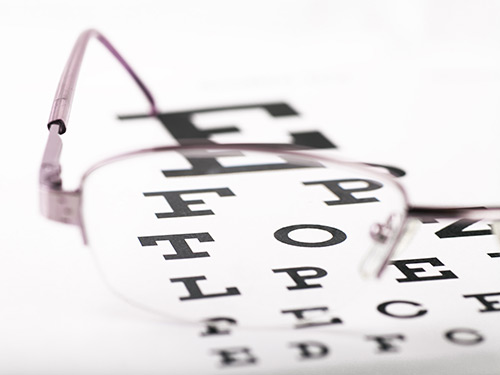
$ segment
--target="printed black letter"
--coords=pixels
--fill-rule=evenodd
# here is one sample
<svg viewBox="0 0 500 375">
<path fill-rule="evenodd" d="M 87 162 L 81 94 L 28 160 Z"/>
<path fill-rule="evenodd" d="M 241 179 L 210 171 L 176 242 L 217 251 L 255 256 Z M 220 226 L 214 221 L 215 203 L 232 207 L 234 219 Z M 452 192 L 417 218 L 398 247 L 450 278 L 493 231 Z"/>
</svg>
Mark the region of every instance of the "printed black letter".
<svg viewBox="0 0 500 375">
<path fill-rule="evenodd" d="M 206 324 L 206 331 L 202 332 L 201 335 L 202 336 L 227 335 L 230 334 L 229 326 L 236 325 L 237 323 L 236 319 L 225 317 L 217 317 L 215 318 L 207 319 L 203 322 Z"/>
<path fill-rule="evenodd" d="M 163 196 L 170 206 L 173 212 L 168 212 L 156 213 L 156 218 L 163 218 L 182 217 L 191 216 L 214 215 L 213 211 L 209 210 L 201 210 L 193 211 L 190 209 L 190 205 L 204 204 L 205 203 L 202 199 L 192 200 L 183 200 L 181 195 L 188 194 L 211 193 L 216 193 L 221 197 L 234 196 L 234 193 L 228 188 L 212 188 L 210 189 L 200 189 L 176 191 L 153 192 L 145 193 L 143 195 L 147 197 L 156 196 Z"/>
<path fill-rule="evenodd" d="M 326 345 L 318 342 L 309 341 L 305 342 L 291 343 L 290 346 L 292 347 L 296 347 L 300 350 L 300 355 L 299 359 L 307 360 L 308 359 L 318 359 L 323 358 L 328 355 L 329 349 Z"/>
<path fill-rule="evenodd" d="M 377 308 L 378 311 L 385 315 L 396 318 L 403 318 L 401 319 L 410 318 L 414 318 L 425 315 L 428 311 L 425 309 L 417 309 L 414 313 L 397 314 L 392 312 L 392 313 L 387 310 L 388 306 L 396 304 L 410 305 L 411 306 L 420 307 L 421 305 L 417 303 L 409 301 L 397 300 L 393 300 L 395 301 L 390 301 L 380 304 Z"/>
<path fill-rule="evenodd" d="M 165 260 L 198 258 L 201 257 L 209 257 L 210 255 L 206 252 L 193 252 L 187 243 L 185 239 L 196 239 L 200 242 L 210 242 L 214 241 L 209 233 L 190 233 L 186 234 L 165 235 L 138 237 L 138 238 L 142 246 L 157 246 L 157 241 L 169 241 L 177 254 L 164 254 L 163 256 Z"/>
<path fill-rule="evenodd" d="M 377 342 L 378 346 L 378 353 L 396 352 L 400 349 L 393 345 L 393 340 L 398 340 L 402 341 L 406 338 L 401 334 L 389 334 L 387 335 L 374 335 L 365 337 L 369 340 L 373 340 Z"/>
<path fill-rule="evenodd" d="M 450 341 L 456 344 L 463 345 L 473 345 L 481 343 L 485 339 L 476 331 L 471 329 L 463 328 L 451 330 L 445 333 L 445 337 Z"/>
<path fill-rule="evenodd" d="M 483 294 L 478 294 L 464 295 L 465 298 L 476 298 L 484 307 L 484 309 L 480 310 L 479 311 L 483 313 L 486 312 L 500 312 L 500 299 L 491 300 L 487 300 L 487 297 L 494 296 L 500 296 L 500 293 L 485 293 Z"/>
<path fill-rule="evenodd" d="M 293 268 L 273 269 L 274 273 L 286 272 L 293 280 L 297 285 L 287 287 L 288 290 L 293 290 L 313 288 L 320 288 L 323 286 L 320 284 L 309 284 L 304 280 L 311 279 L 321 278 L 327 275 L 327 273 L 324 269 L 317 267 L 297 267 Z M 312 271 L 312 274 L 306 271 Z M 306 272 L 306 274 L 302 273 Z"/>
<path fill-rule="evenodd" d="M 226 288 L 226 292 L 209 294 L 203 294 L 203 293 L 197 283 L 197 281 L 202 280 L 206 280 L 206 276 L 196 276 L 192 277 L 174 278 L 169 280 L 172 282 L 183 282 L 190 295 L 188 296 L 179 298 L 181 301 L 198 299 L 207 298 L 221 297 L 228 296 L 240 295 L 239 291 L 236 287 L 232 287 Z"/>
<path fill-rule="evenodd" d="M 306 318 L 304 312 L 319 311 L 324 312 L 328 311 L 328 307 L 316 307 L 312 308 L 307 308 L 287 310 L 280 311 L 284 314 L 292 313 L 296 317 L 299 322 L 294 328 L 308 328 L 312 327 L 328 325 L 337 324 L 342 324 L 341 318 L 333 317 L 334 318 L 329 317 L 327 321 L 311 321 L 310 318 Z"/>
<path fill-rule="evenodd" d="M 299 225 L 293 225 L 279 229 L 274 234 L 275 238 L 279 241 L 286 244 L 294 246 L 305 247 L 323 247 L 336 245 L 343 242 L 347 237 L 345 233 L 340 230 L 336 228 L 331 227 L 322 225 L 310 224 L 301 224 Z M 291 232 L 301 229 L 316 229 L 321 230 L 327 232 L 331 235 L 331 238 L 327 240 L 319 242 L 305 242 L 293 240 L 289 235 Z"/>
<path fill-rule="evenodd" d="M 447 270 L 442 271 L 438 271 L 439 275 L 429 276 L 418 276 L 417 273 L 422 273 L 427 271 L 423 268 L 410 268 L 406 265 L 411 264 L 428 263 L 434 267 L 441 266 L 445 265 L 437 258 L 425 258 L 421 259 L 416 259 L 402 260 L 392 261 L 391 264 L 395 265 L 407 278 L 395 279 L 399 282 L 406 282 L 425 281 L 432 280 L 451 279 L 455 279 L 459 278 L 451 271 Z"/>
<path fill-rule="evenodd" d="M 351 193 L 376 190 L 384 186 L 380 183 L 372 180 L 360 179 L 343 179 L 341 180 L 320 181 L 304 182 L 304 185 L 311 185 L 322 184 L 338 197 L 338 200 L 326 201 L 324 202 L 330 206 L 335 205 L 356 204 L 361 203 L 376 202 L 380 201 L 375 197 L 357 198 Z M 358 184 L 361 183 L 366 186 L 360 187 L 354 187 L 348 188 L 349 184 Z"/>
<path fill-rule="evenodd" d="M 214 350 L 213 352 L 221 356 L 221 365 L 226 367 L 227 366 L 238 366 L 253 365 L 257 363 L 257 358 L 252 354 L 250 349 L 246 347 L 234 347 L 230 348 Z"/>
</svg>

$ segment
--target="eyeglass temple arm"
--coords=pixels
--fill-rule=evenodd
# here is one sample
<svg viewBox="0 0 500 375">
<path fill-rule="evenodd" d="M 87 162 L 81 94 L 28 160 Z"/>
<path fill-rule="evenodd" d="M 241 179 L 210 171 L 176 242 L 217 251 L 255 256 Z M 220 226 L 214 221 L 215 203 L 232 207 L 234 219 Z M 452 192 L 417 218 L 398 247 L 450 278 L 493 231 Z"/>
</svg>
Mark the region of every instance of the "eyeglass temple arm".
<svg viewBox="0 0 500 375">
<path fill-rule="evenodd" d="M 79 225 L 85 241 L 85 233 L 81 219 L 81 194 L 80 190 L 72 191 L 66 191 L 62 189 L 60 158 L 62 147 L 62 141 L 60 135 L 65 132 L 67 124 L 81 64 L 89 40 L 94 37 L 102 43 L 129 73 L 146 97 L 151 107 L 151 113 L 156 115 L 157 111 L 154 99 L 150 91 L 131 67 L 109 41 L 97 30 L 90 29 L 82 33 L 75 44 L 64 69 L 56 93 L 48 123 L 50 132 L 43 157 L 39 175 L 41 211 L 43 215 L 52 220 Z"/>
<path fill-rule="evenodd" d="M 48 123 L 50 132 L 42 161 L 42 165 L 40 173 L 40 182 L 44 185 L 54 188 L 60 188 L 61 183 L 60 178 L 60 164 L 59 160 L 62 147 L 62 142 L 59 135 L 65 133 L 74 94 L 81 65 L 88 42 L 91 38 L 95 38 L 103 44 L 128 72 L 137 84 L 146 97 L 151 107 L 151 114 L 157 113 L 155 101 L 150 91 L 127 62 L 108 40 L 98 31 L 90 29 L 83 32 L 77 40 L 69 57 L 61 77 L 59 83 L 53 103 Z"/>
<path fill-rule="evenodd" d="M 437 207 L 413 206 L 408 209 L 408 217 L 416 219 L 466 219 L 477 220 L 500 221 L 500 207 Z"/>
<path fill-rule="evenodd" d="M 107 49 L 119 62 L 130 75 L 137 84 L 146 97 L 151 107 L 151 114 L 157 113 L 155 101 L 150 91 L 127 62 L 105 36 L 96 30 L 91 29 L 83 32 L 79 37 L 75 44 L 67 62 L 62 75 L 57 89 L 48 123 L 49 129 L 53 123 L 59 125 L 59 134 L 63 134 L 66 130 L 73 98 L 82 61 L 85 53 L 88 42 L 91 38 L 95 38 L 103 44 Z"/>
</svg>

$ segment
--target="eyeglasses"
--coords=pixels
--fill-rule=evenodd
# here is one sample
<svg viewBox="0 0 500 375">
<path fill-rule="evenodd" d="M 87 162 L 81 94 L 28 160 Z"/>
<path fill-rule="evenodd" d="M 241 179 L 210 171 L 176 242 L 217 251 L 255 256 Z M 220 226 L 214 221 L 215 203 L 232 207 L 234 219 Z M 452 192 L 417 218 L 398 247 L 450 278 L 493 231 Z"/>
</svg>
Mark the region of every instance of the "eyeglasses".
<svg viewBox="0 0 500 375">
<path fill-rule="evenodd" d="M 500 208 L 436 207 L 410 207 L 404 188 L 389 174 L 365 164 L 332 157 L 327 150 L 301 148 L 286 144 L 219 144 L 208 142 L 141 149 L 107 159 L 91 167 L 83 176 L 77 190 L 65 190 L 62 183 L 60 157 L 62 146 L 61 135 L 65 133 L 80 67 L 88 41 L 94 37 L 104 45 L 128 72 L 148 100 L 152 117 L 159 113 L 150 90 L 107 39 L 95 29 L 81 34 L 72 51 L 59 83 L 48 124 L 49 135 L 40 170 L 40 194 L 42 214 L 49 219 L 79 227 L 84 241 L 89 247 L 106 282 L 117 295 L 139 307 L 181 320 L 199 321 L 202 316 L 217 316 L 220 311 L 247 311 L 235 301 L 236 296 L 246 295 L 246 301 L 257 305 L 261 303 L 262 289 L 258 293 L 259 279 L 274 280 L 281 274 L 287 274 L 297 283 L 287 289 L 318 289 L 312 280 L 323 277 L 327 271 L 341 279 L 353 277 L 348 265 L 359 261 L 362 275 L 379 278 L 392 257 L 409 239 L 414 223 L 424 219 L 462 218 L 494 221 L 494 229 L 499 229 Z M 248 320 L 256 324 L 262 317 L 254 313 Z M 279 303 L 293 303 L 293 298 L 287 295 Z"/>
</svg>

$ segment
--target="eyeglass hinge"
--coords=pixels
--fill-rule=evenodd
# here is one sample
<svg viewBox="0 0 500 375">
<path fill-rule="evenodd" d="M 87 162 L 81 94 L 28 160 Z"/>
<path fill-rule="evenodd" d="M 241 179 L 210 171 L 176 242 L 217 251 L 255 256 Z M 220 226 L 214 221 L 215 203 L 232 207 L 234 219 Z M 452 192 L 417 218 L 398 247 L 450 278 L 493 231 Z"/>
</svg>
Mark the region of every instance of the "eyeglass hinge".
<svg viewBox="0 0 500 375">
<path fill-rule="evenodd" d="M 41 207 L 40 207 L 42 215 L 51 220 L 68 224 L 81 225 L 81 190 L 71 191 L 67 191 L 55 189 L 47 186 L 41 186 L 40 191 L 40 201 Z"/>
</svg>

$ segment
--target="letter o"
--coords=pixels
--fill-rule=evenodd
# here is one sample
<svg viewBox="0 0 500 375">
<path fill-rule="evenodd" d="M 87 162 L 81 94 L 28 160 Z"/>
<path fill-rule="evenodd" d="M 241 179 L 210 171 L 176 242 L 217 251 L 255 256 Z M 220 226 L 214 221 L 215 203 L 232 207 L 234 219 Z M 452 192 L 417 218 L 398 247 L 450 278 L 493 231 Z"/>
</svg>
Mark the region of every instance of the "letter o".
<svg viewBox="0 0 500 375">
<path fill-rule="evenodd" d="M 294 246 L 305 247 L 324 247 L 336 245 L 345 241 L 347 237 L 345 233 L 338 229 L 331 227 L 322 225 L 312 224 L 300 224 L 296 225 L 293 225 L 281 228 L 274 233 L 274 237 L 279 241 L 286 244 Z M 325 231 L 331 234 L 331 238 L 325 241 L 317 242 L 303 242 L 294 240 L 290 238 L 289 234 L 294 231 L 299 229 L 316 229 Z"/>
<path fill-rule="evenodd" d="M 476 331 L 472 329 L 464 328 L 454 329 L 449 331 L 445 333 L 445 337 L 450 341 L 456 344 L 463 345 L 475 345 L 480 343 L 484 341 L 484 337 Z M 460 335 L 465 336 L 470 336 L 468 337 L 456 337 L 456 335 Z"/>
</svg>

